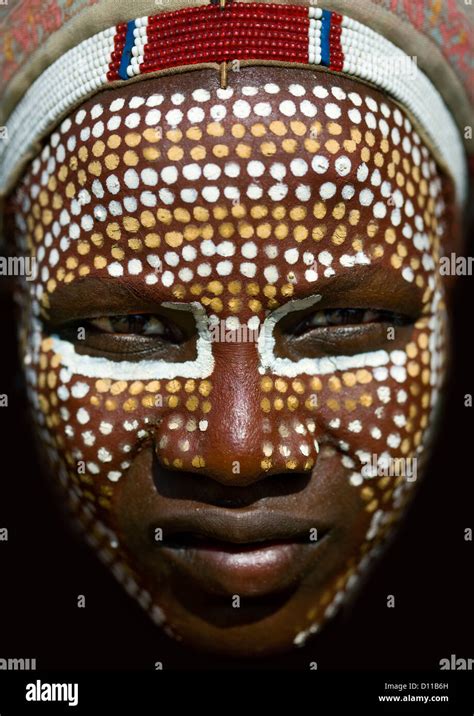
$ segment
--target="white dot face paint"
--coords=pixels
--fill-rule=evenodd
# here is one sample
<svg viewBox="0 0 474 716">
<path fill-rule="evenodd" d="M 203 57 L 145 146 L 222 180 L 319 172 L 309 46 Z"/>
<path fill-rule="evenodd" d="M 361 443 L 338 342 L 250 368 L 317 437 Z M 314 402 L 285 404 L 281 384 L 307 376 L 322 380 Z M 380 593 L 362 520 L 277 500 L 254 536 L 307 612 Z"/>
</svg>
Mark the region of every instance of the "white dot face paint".
<svg viewBox="0 0 474 716">
<path fill-rule="evenodd" d="M 356 505 L 350 518 L 363 524 L 365 541 L 352 544 L 350 571 L 340 560 L 332 566 L 337 578 L 324 584 L 329 601 L 315 591 L 294 623 L 325 622 L 359 574 L 361 549 L 368 553 L 378 544 L 410 483 L 393 475 L 385 482 L 382 471 L 422 453 L 443 380 L 444 290 L 433 257 L 440 245 L 437 231 L 446 212 L 441 176 L 411 124 L 396 121 L 393 105 L 370 88 L 330 76 L 309 79 L 296 71 L 275 74 L 275 82 L 258 83 L 236 75 L 226 91 L 198 83 L 195 72 L 179 78 L 154 80 L 113 91 L 124 95 L 111 101 L 98 95 L 60 126 L 19 189 L 16 230 L 36 252 L 40 272 L 26 294 L 33 308 L 23 323 L 28 346 L 28 381 L 44 445 L 55 445 L 56 468 L 79 506 L 112 531 L 113 495 L 137 489 L 138 457 L 153 449 L 163 467 L 221 481 L 221 487 L 238 483 L 219 456 L 240 450 L 241 479 L 300 474 L 321 478 L 327 444 L 333 445 L 331 484 L 341 502 Z M 47 332 L 39 317 L 69 290 L 88 285 L 86 300 L 93 300 L 97 278 L 104 286 L 97 310 L 80 318 L 87 336 L 83 339 L 59 330 Z M 384 340 L 385 323 L 372 314 L 404 292 L 420 310 L 417 320 L 393 322 L 396 338 Z M 137 570 L 138 594 L 148 593 L 148 610 L 156 615 L 162 596 L 148 573 L 129 560 L 123 529 L 114 548 L 118 563 Z M 167 339 L 168 323 L 191 327 L 183 344 Z M 79 460 L 84 463 L 84 481 L 73 471 Z M 405 304 L 393 308 L 393 314 L 406 312 Z"/>
</svg>

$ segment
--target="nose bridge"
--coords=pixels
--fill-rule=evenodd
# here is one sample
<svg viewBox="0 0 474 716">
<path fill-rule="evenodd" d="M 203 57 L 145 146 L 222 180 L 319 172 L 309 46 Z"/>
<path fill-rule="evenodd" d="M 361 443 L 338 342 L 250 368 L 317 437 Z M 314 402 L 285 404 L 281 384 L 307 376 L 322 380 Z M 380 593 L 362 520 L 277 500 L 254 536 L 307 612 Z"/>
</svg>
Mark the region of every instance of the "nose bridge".
<svg viewBox="0 0 474 716">
<path fill-rule="evenodd" d="M 259 383 L 258 365 L 255 345 L 245 345 L 234 349 L 224 346 L 218 346 L 215 353 L 216 359 L 215 378 L 213 382 L 213 398 L 207 431 L 201 437 L 201 447 L 206 459 L 206 467 L 209 475 L 223 480 L 232 479 L 232 475 L 250 480 L 257 479 L 262 471 L 261 463 L 264 432 L 263 416 L 259 403 Z"/>
<path fill-rule="evenodd" d="M 259 375 L 256 345 L 235 346 L 219 345 L 214 346 L 215 369 L 207 384 L 206 414 L 201 411 L 202 405 L 195 409 L 195 401 L 185 401 L 162 421 L 158 429 L 156 445 L 158 458 L 172 469 L 201 473 L 224 484 L 235 485 L 249 484 L 271 474 L 294 471 L 299 472 L 310 470 L 314 464 L 318 447 L 315 433 L 316 427 L 311 408 L 296 381 Z"/>
</svg>

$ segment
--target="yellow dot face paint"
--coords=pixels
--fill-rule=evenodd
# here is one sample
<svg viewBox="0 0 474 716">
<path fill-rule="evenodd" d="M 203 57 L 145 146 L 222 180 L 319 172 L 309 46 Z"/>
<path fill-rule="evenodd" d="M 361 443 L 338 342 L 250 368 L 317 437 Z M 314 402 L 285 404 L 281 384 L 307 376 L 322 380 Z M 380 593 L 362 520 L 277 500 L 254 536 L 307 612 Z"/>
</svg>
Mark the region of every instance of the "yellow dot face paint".
<svg viewBox="0 0 474 716">
<path fill-rule="evenodd" d="M 446 294 L 438 268 L 440 244 L 447 231 L 453 189 L 404 112 L 377 91 L 345 79 L 274 68 L 256 85 L 253 73 L 237 72 L 229 89 L 221 90 L 207 71 L 182 76 L 179 92 L 172 77 L 100 93 L 72 113 L 48 139 L 13 196 L 18 243 L 38 262 L 38 276 L 24 288 L 26 306 L 22 330 L 26 370 L 42 443 L 76 516 L 106 562 L 155 619 L 191 643 L 230 651 L 283 648 L 318 630 L 344 600 L 399 515 L 422 471 L 445 372 Z M 250 609 L 257 596 L 270 605 L 257 620 L 241 624 L 229 606 L 232 594 L 239 594 Z M 211 593 L 216 614 L 229 614 L 230 632 L 217 627 L 204 604 Z M 188 606 L 183 585 L 197 594 L 193 609 Z M 201 544 L 187 543 L 190 533 L 201 535 Z"/>
</svg>

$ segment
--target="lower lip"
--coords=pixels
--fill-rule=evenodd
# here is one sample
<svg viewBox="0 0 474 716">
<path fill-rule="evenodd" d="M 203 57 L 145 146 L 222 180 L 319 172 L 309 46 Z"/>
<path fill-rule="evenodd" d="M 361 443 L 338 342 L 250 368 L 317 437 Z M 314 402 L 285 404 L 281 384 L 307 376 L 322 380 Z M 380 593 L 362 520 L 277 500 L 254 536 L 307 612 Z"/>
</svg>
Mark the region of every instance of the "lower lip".
<svg viewBox="0 0 474 716">
<path fill-rule="evenodd" d="M 224 594 L 237 594 L 241 596 L 260 596 L 284 590 L 295 584 L 305 574 L 305 568 L 319 543 L 286 542 L 269 542 L 249 547 L 232 544 L 228 546 L 202 544 L 194 544 L 188 547 L 175 548 L 164 546 L 160 550 L 179 570 L 206 590 Z"/>
</svg>

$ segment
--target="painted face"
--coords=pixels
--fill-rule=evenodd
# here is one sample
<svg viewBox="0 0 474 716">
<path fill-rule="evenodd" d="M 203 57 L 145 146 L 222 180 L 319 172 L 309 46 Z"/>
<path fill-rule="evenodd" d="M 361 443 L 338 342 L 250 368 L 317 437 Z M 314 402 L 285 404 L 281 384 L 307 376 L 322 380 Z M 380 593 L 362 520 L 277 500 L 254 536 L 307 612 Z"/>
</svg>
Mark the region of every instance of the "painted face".
<svg viewBox="0 0 474 716">
<path fill-rule="evenodd" d="M 444 371 L 446 317 L 443 286 L 438 271 L 440 244 L 450 228 L 453 189 L 403 111 L 378 91 L 343 78 L 296 69 L 248 68 L 232 75 L 229 89 L 220 90 L 215 72 L 202 71 L 142 82 L 100 93 L 71 114 L 49 138 L 13 196 L 18 243 L 38 261 L 38 276 L 24 288 L 23 354 L 31 401 L 42 446 L 86 537 L 122 583 L 156 621 L 191 645 L 233 653 L 264 653 L 301 643 L 335 612 L 379 548 L 422 473 Z"/>
</svg>

